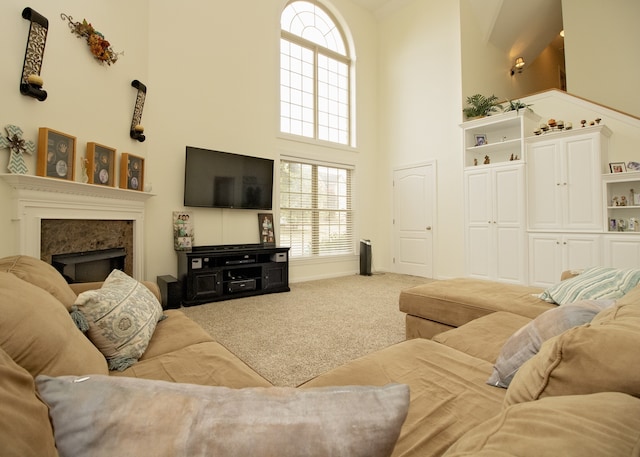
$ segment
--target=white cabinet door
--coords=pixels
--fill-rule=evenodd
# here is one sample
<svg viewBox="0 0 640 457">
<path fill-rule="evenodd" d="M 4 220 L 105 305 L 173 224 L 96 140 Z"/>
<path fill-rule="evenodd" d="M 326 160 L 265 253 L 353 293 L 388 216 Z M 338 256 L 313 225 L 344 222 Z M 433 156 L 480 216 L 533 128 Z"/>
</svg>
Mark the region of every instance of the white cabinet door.
<svg viewBox="0 0 640 457">
<path fill-rule="evenodd" d="M 530 285 L 541 287 L 548 287 L 560 281 L 561 273 L 566 270 L 581 269 L 602 265 L 601 235 L 595 234 L 559 233 L 536 233 L 529 236 L 530 275 L 529 279 Z"/>
<path fill-rule="evenodd" d="M 467 274 L 472 277 L 497 280 L 514 283 L 524 283 L 526 279 L 526 243 L 524 227 L 524 171 L 522 165 L 485 168 L 465 172 L 465 193 L 466 197 L 465 208 Z"/>
<path fill-rule="evenodd" d="M 529 228 L 535 230 L 602 231 L 602 196 L 601 175 L 602 171 L 601 158 L 601 135 L 598 131 L 586 134 L 577 134 L 566 137 L 561 134 L 557 137 L 542 141 L 538 140 L 529 144 L 527 151 L 528 162 L 527 167 Z"/>
<path fill-rule="evenodd" d="M 612 267 L 625 269 L 630 268 L 640 268 L 640 235 L 627 234 L 623 235 L 604 235 L 604 265 Z"/>
</svg>

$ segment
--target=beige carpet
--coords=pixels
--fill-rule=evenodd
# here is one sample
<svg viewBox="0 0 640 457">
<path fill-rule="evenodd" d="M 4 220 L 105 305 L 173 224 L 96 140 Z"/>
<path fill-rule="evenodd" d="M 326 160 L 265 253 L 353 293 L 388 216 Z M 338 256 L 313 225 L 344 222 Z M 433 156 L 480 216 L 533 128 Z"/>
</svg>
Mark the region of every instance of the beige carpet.
<svg viewBox="0 0 640 457">
<path fill-rule="evenodd" d="M 201 325 L 217 340 L 272 383 L 279 386 L 295 386 L 315 376 L 355 358 L 404 340 L 405 336 L 404 314 L 398 310 L 398 298 L 401 290 L 430 281 L 426 278 L 386 273 L 369 276 L 355 275 L 337 278 L 291 284 L 291 292 L 248 297 L 183 308 L 183 312 Z"/>
</svg>

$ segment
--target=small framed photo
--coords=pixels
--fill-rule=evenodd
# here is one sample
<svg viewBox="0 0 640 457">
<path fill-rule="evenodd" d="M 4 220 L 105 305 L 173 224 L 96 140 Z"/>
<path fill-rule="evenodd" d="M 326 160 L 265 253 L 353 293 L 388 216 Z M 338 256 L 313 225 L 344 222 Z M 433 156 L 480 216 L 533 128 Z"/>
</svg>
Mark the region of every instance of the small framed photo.
<svg viewBox="0 0 640 457">
<path fill-rule="evenodd" d="M 173 211 L 174 248 L 176 251 L 189 250 L 193 247 L 194 236 L 193 223 L 193 216 L 192 212 L 186 211 Z"/>
<path fill-rule="evenodd" d="M 120 163 L 120 188 L 132 190 L 142 191 L 144 183 L 144 158 L 128 153 L 122 153 Z"/>
<path fill-rule="evenodd" d="M 488 144 L 486 134 L 476 134 L 474 135 L 475 141 L 475 146 L 484 146 L 484 145 Z"/>
<path fill-rule="evenodd" d="M 75 166 L 76 137 L 48 128 L 40 128 L 38 140 L 38 152 L 36 172 L 38 176 L 58 178 L 73 181 L 75 178 Z"/>
<path fill-rule="evenodd" d="M 269 213 L 259 213 L 258 216 L 259 229 L 260 243 L 265 246 L 275 246 L 275 232 L 273 220 L 273 214 Z"/>
<path fill-rule="evenodd" d="M 88 183 L 114 187 L 115 183 L 115 171 L 116 149 L 111 148 L 94 142 L 87 142 L 87 154 L 86 152 Z"/>
<path fill-rule="evenodd" d="M 616 162 L 612 163 L 609 163 L 609 165 L 611 173 L 622 173 L 627 171 L 626 164 L 623 162 Z"/>
</svg>

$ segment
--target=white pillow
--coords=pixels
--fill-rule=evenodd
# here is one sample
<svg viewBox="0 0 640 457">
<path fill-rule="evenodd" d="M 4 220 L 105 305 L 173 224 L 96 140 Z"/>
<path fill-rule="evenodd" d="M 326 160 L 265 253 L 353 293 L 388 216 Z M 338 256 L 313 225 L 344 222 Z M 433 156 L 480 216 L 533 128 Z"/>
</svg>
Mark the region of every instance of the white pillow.
<svg viewBox="0 0 640 457">
<path fill-rule="evenodd" d="M 87 291 L 80 294 L 75 302 L 79 312 L 85 317 L 89 325 L 87 335 L 96 347 L 101 351 L 108 361 L 109 369 L 122 371 L 136 362 L 146 349 L 155 330 L 157 322 L 163 318 L 162 307 L 153 293 L 141 283 L 119 270 L 113 270 L 104 282 L 101 289 Z"/>
</svg>

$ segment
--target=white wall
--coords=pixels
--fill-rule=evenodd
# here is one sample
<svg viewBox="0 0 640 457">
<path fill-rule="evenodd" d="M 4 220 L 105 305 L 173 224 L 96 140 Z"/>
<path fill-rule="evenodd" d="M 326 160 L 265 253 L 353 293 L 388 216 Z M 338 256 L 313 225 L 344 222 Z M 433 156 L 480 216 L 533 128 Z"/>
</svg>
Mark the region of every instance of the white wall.
<svg viewBox="0 0 640 457">
<path fill-rule="evenodd" d="M 606 2 L 595 0 L 562 0 L 565 29 L 565 36 L 567 79 L 568 92 L 633 115 L 640 116 L 640 59 L 638 59 L 638 49 L 640 45 L 640 29 L 637 24 L 640 19 L 640 3 L 636 0 L 617 0 Z"/>
<path fill-rule="evenodd" d="M 384 165 L 385 181 L 390 182 L 393 168 L 435 160 L 437 164 L 437 223 L 434 229 L 434 273 L 437 278 L 463 275 L 462 150 L 460 124 L 461 118 L 461 91 L 459 8 L 458 2 L 445 2 L 433 0 L 416 0 L 380 20 L 380 148 L 387 158 Z M 392 195 L 389 191 L 382 200 L 382 207 L 391 209 Z M 387 236 L 391 238 L 392 225 Z"/>
<path fill-rule="evenodd" d="M 33 0 L 27 5 L 48 19 L 49 26 L 41 74 L 48 96 L 44 103 L 20 94 L 19 88 L 29 27 L 29 22 L 20 15 L 27 4 L 17 0 L 4 0 L 0 5 L 0 40 L 3 44 L 0 71 L 0 133 L 5 136 L 4 126 L 8 124 L 18 125 L 24 132 L 24 139 L 37 142 L 38 127 L 48 127 L 77 137 L 76 180 L 80 181 L 80 159 L 85 156 L 87 142 L 94 141 L 117 149 L 118 153 L 125 152 L 147 157 L 148 143 L 140 143 L 131 139 L 129 133 L 136 93 L 130 82 L 135 79 L 147 80 L 148 31 L 147 22 L 147 1 L 114 0 L 107 2 L 89 2 L 81 0 L 69 0 L 53 3 L 47 0 Z M 126 52 L 114 65 L 104 66 L 94 59 L 85 41 L 70 32 L 67 22 L 60 19 L 60 13 L 71 15 L 76 22 L 86 19 L 111 42 L 114 50 Z M 0 181 L 0 233 L 4 234 L 0 242 L 0 256 L 18 254 L 14 236 L 17 223 L 10 220 L 10 187 Z M 6 172 L 9 155 L 8 148 L 0 151 L 0 172 Z M 26 156 L 30 174 L 36 174 L 36 156 Z M 153 161 L 149 161 L 150 169 L 154 167 Z"/>
</svg>

